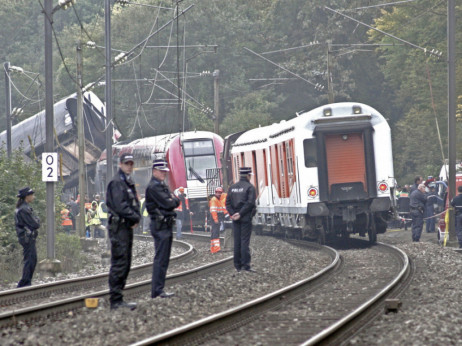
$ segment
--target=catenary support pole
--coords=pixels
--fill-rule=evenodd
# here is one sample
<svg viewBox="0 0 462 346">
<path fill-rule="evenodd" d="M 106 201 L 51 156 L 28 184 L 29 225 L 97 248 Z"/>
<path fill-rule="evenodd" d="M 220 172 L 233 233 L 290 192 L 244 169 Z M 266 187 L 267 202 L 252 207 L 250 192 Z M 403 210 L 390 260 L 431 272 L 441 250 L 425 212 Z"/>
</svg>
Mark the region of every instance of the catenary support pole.
<svg viewBox="0 0 462 346">
<path fill-rule="evenodd" d="M 7 135 L 7 154 L 10 159 L 12 152 L 11 144 L 12 146 L 11 137 L 11 90 L 10 85 L 11 87 L 10 78 L 10 62 L 4 62 L 5 79 L 6 101 L 6 113 Z"/>
</svg>

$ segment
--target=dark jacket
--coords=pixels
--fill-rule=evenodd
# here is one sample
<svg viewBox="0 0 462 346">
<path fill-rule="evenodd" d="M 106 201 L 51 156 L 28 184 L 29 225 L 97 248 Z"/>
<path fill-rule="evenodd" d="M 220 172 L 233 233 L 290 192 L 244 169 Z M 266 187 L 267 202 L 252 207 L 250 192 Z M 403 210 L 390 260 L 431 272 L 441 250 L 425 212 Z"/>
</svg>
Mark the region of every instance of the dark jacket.
<svg viewBox="0 0 462 346">
<path fill-rule="evenodd" d="M 141 217 L 140 210 L 140 204 L 137 195 L 136 189 L 134 184 L 131 180 L 127 180 L 125 173 L 120 168 L 116 174 L 108 184 L 106 196 L 106 204 L 110 214 L 109 221 L 111 224 L 112 214 L 116 213 L 120 219 L 124 219 L 124 222 L 130 227 L 140 222 Z"/>
<path fill-rule="evenodd" d="M 250 221 L 253 215 L 254 210 L 256 207 L 255 203 L 256 197 L 256 191 L 254 186 L 249 182 L 247 178 L 241 178 L 240 181 L 234 184 L 229 188 L 228 193 L 226 200 L 226 208 L 230 216 L 234 215 L 236 213 L 240 213 L 240 221 Z"/>
<path fill-rule="evenodd" d="M 424 209 L 427 201 L 425 194 L 423 193 L 419 190 L 416 190 L 412 192 L 410 196 L 410 205 L 411 209 L 418 209 L 422 211 L 422 213 Z"/>
<path fill-rule="evenodd" d="M 180 203 L 179 199 L 171 193 L 167 185 L 154 177 L 152 177 L 146 189 L 146 208 L 151 218 L 155 218 L 156 214 L 157 214 L 156 210 L 157 208 L 164 217 L 176 216 L 174 209 L 178 207 Z"/>
<path fill-rule="evenodd" d="M 28 203 L 24 202 L 20 207 L 15 209 L 15 222 L 16 230 L 18 237 L 24 236 L 27 227 L 32 232 L 40 228 L 40 221 L 38 217 L 34 213 L 32 208 Z"/>
<path fill-rule="evenodd" d="M 462 193 L 458 195 L 451 200 L 451 206 L 455 207 L 455 211 L 456 215 L 461 215 L 462 213 Z"/>
</svg>

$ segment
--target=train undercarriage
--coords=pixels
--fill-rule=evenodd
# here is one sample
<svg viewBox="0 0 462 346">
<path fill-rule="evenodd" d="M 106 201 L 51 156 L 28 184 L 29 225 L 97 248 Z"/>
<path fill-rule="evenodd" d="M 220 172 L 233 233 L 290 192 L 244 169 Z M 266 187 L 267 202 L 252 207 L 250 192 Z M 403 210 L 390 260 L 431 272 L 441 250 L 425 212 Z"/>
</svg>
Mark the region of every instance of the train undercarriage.
<svg viewBox="0 0 462 346">
<path fill-rule="evenodd" d="M 357 234 L 362 237 L 368 236 L 370 244 L 375 244 L 377 240 L 377 234 L 386 233 L 387 221 L 390 216 L 388 211 L 373 212 L 369 210 L 361 210 L 361 212 L 356 213 L 348 207 L 343 209 L 341 213 L 330 211 L 328 216 L 318 216 L 314 217 L 307 214 L 294 214 L 286 213 L 264 214 L 257 213 L 254 219 L 254 223 L 257 233 L 262 234 L 268 234 L 290 238 L 301 239 L 317 242 L 321 244 L 330 243 L 339 238 L 346 240 L 353 234 Z"/>
</svg>

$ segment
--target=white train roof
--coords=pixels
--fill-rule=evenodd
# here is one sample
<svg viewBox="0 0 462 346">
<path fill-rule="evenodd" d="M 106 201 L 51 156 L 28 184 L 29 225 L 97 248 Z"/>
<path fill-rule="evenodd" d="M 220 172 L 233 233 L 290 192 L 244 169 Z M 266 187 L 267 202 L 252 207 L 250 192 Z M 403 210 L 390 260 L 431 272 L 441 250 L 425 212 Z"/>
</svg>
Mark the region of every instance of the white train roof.
<svg viewBox="0 0 462 346">
<path fill-rule="evenodd" d="M 265 147 L 269 141 L 276 137 L 282 136 L 286 133 L 292 132 L 294 129 L 303 128 L 313 131 L 318 122 L 326 121 L 331 122 L 351 121 L 357 118 L 358 120 L 366 118 L 371 121 L 372 126 L 382 123 L 386 123 L 385 118 L 375 109 L 365 104 L 348 102 L 324 105 L 307 112 L 296 113 L 298 116 L 289 120 L 283 120 L 278 123 L 274 123 L 268 126 L 256 128 L 245 132 L 234 142 L 233 147 L 237 147 L 245 145 L 257 145 L 261 143 Z M 357 114 L 353 114 L 353 107 L 359 107 L 360 112 Z M 331 116 L 325 116 L 324 111 L 330 109 Z"/>
</svg>

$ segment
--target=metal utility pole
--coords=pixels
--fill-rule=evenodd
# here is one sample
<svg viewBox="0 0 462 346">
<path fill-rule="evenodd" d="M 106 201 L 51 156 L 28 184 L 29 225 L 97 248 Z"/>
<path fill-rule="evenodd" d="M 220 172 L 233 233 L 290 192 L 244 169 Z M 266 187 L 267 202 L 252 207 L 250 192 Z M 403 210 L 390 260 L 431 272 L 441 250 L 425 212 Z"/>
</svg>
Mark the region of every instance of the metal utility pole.
<svg viewBox="0 0 462 346">
<path fill-rule="evenodd" d="M 53 135 L 54 123 L 54 112 L 53 89 L 52 50 L 52 32 L 53 0 L 45 0 L 44 4 L 45 24 L 45 119 L 46 123 L 45 127 L 46 135 L 45 152 L 54 152 L 54 139 Z M 54 182 L 46 181 L 46 209 L 47 259 L 55 259 L 55 251 L 54 247 L 55 241 L 55 233 L 54 235 L 55 223 L 54 217 L 55 211 L 54 188 Z"/>
<path fill-rule="evenodd" d="M 12 153 L 11 132 L 11 101 L 10 74 L 9 76 L 10 70 L 10 62 L 4 62 L 5 79 L 6 101 L 6 110 L 7 132 L 7 154 L 10 159 Z"/>
<path fill-rule="evenodd" d="M 448 71 L 448 130 L 449 152 L 448 156 L 449 160 L 449 193 L 448 197 L 450 201 L 456 194 L 455 172 L 456 158 L 456 83 L 455 56 L 456 52 L 455 31 L 455 26 L 456 22 L 455 15 L 455 0 L 448 0 L 447 15 L 448 27 L 447 31 Z M 455 220 L 453 211 L 449 209 L 449 243 L 456 243 Z"/>
<path fill-rule="evenodd" d="M 176 4 L 176 22 L 177 54 L 177 82 L 178 86 L 177 91 L 178 95 L 177 120 L 177 124 L 178 128 L 174 130 L 181 131 L 182 127 L 182 121 L 181 100 L 181 91 L 180 64 L 180 57 L 179 36 L 179 2 L 183 0 L 177 1 Z"/>
<path fill-rule="evenodd" d="M 112 119 L 112 88 L 111 43 L 111 13 L 110 0 L 105 0 L 105 49 L 106 63 L 105 68 L 106 77 L 105 88 L 106 114 L 106 181 L 106 185 L 113 176 L 112 141 L 113 134 Z M 82 199 L 84 195 L 81 194 Z"/>
<path fill-rule="evenodd" d="M 213 74 L 214 80 L 214 132 L 219 135 L 219 78 L 220 72 L 217 68 L 217 70 L 214 70 Z"/>
<path fill-rule="evenodd" d="M 79 228 L 77 232 L 81 237 L 85 238 L 85 189 L 86 185 L 85 176 L 85 141 L 84 128 L 83 105 L 83 100 L 82 89 L 83 85 L 82 80 L 82 51 L 80 41 L 77 45 L 77 116 L 78 145 L 78 156 L 79 178 L 79 192 L 80 196 L 79 207 Z"/>
<path fill-rule="evenodd" d="M 334 103 L 334 97 L 332 81 L 332 66 L 331 47 L 331 42 L 328 42 L 327 51 L 327 68 L 328 76 L 327 74 L 328 84 L 328 100 L 329 104 Z"/>
</svg>

